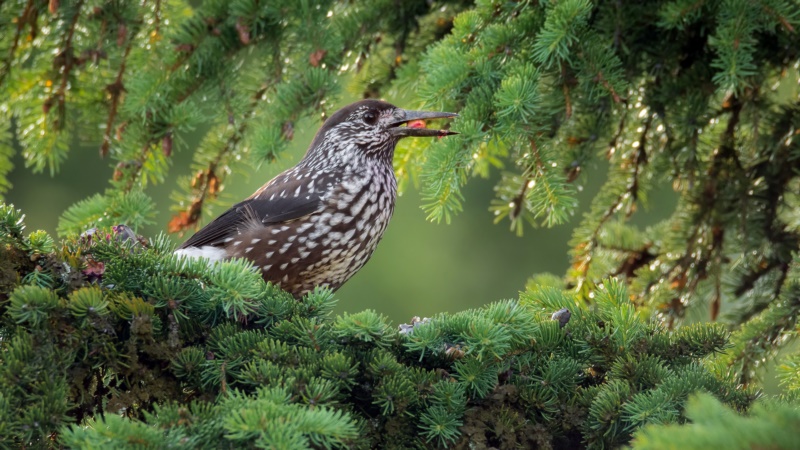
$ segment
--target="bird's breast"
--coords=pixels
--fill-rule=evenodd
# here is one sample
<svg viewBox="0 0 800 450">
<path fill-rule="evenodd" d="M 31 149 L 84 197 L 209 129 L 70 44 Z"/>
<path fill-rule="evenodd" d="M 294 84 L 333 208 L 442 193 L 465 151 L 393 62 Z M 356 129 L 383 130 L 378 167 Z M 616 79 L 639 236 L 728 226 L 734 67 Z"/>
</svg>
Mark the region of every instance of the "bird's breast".
<svg viewBox="0 0 800 450">
<path fill-rule="evenodd" d="M 329 199 L 326 207 L 321 213 L 309 219 L 316 225 L 311 227 L 306 243 L 316 244 L 321 250 L 316 255 L 316 260 L 303 271 L 300 278 L 308 289 L 324 283 L 335 290 L 357 272 L 367 261 L 375 250 L 387 227 L 393 213 L 396 194 L 396 183 L 393 172 L 390 179 L 374 173 L 367 177 L 355 177 L 345 180 Z"/>
</svg>

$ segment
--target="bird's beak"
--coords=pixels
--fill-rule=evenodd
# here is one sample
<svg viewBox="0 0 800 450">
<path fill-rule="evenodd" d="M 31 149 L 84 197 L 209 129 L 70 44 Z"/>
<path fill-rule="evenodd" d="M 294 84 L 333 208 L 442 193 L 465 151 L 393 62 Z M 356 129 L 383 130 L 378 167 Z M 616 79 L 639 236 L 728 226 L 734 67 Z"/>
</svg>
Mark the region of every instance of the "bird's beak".
<svg viewBox="0 0 800 450">
<path fill-rule="evenodd" d="M 459 114 L 444 112 L 417 111 L 398 109 L 394 112 L 394 120 L 390 123 L 388 131 L 393 135 L 399 138 L 412 136 L 425 137 L 444 136 L 458 134 L 452 131 L 446 130 L 430 129 L 422 127 L 401 127 L 400 125 L 417 120 L 458 117 Z"/>
</svg>

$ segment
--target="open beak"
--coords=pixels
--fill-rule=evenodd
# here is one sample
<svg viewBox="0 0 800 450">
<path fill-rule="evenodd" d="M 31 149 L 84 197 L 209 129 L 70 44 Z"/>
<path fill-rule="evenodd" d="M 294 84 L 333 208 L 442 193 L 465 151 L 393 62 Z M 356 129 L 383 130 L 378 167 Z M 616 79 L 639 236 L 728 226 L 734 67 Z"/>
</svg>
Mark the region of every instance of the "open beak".
<svg viewBox="0 0 800 450">
<path fill-rule="evenodd" d="M 413 111 L 398 108 L 394 114 L 394 120 L 390 125 L 389 132 L 393 135 L 399 138 L 412 136 L 423 137 L 445 136 L 457 134 L 456 132 L 445 130 L 430 129 L 422 127 L 402 127 L 399 125 L 406 124 L 411 121 L 441 118 L 447 118 L 458 117 L 458 114 L 445 112 Z"/>
</svg>

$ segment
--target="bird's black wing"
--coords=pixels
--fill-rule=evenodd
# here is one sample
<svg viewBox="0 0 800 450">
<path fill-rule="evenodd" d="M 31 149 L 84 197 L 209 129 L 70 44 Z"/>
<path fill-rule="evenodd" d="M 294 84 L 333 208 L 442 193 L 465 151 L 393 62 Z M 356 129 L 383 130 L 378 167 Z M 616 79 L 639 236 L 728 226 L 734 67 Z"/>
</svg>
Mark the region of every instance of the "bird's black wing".
<svg viewBox="0 0 800 450">
<path fill-rule="evenodd" d="M 200 230 L 178 248 L 197 247 L 223 244 L 225 239 L 237 234 L 240 228 L 245 227 L 272 225 L 297 219 L 320 211 L 324 206 L 324 198 L 335 179 L 332 175 L 318 173 L 316 178 L 307 177 L 303 172 L 292 171 L 287 174 L 281 174 L 251 197 L 235 205 Z"/>
</svg>

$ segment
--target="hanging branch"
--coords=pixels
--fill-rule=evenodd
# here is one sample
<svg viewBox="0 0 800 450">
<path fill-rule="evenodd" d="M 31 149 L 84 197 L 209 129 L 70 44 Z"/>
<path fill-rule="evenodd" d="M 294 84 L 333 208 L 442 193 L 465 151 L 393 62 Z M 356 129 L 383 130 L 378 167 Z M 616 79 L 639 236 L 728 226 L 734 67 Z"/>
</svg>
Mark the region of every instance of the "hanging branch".
<svg viewBox="0 0 800 450">
<path fill-rule="evenodd" d="M 702 190 L 702 203 L 697 208 L 699 214 L 693 218 L 694 227 L 687 241 L 687 249 L 664 274 L 664 278 L 668 279 L 672 288 L 677 292 L 670 306 L 670 310 L 676 312 L 678 317 L 682 317 L 684 306 L 681 298 L 690 294 L 694 294 L 699 283 L 708 277 L 707 269 L 713 255 L 721 259 L 725 231 L 724 226 L 716 220 L 712 223 L 708 221 L 714 217 L 711 213 L 717 209 L 719 176 L 724 160 L 733 160 L 736 166 L 741 170 L 741 164 L 735 152 L 735 132 L 740 120 L 740 115 L 743 104 L 733 96 L 725 102 L 724 109 L 732 114 L 725 129 L 721 134 L 719 151 L 715 153 L 711 165 L 705 178 L 706 182 Z M 697 251 L 698 237 L 704 229 L 711 232 L 711 244 L 707 251 Z M 711 316 L 715 318 L 720 308 L 721 292 L 716 292 L 711 305 Z M 670 315 L 668 325 L 670 329 L 674 326 L 675 315 Z M 696 276 L 690 276 L 690 269 Z M 653 287 L 651 282 L 646 289 Z"/>
<path fill-rule="evenodd" d="M 77 23 L 81 13 L 81 8 L 83 4 L 83 0 L 79 0 L 75 7 L 76 10 L 69 25 L 67 35 L 61 44 L 60 50 L 56 56 L 54 63 L 57 62 L 61 69 L 61 80 L 57 92 L 44 102 L 46 106 L 54 97 L 58 103 L 58 120 L 55 121 L 55 129 L 58 131 L 62 130 L 65 125 L 66 103 L 66 93 L 70 75 L 75 66 L 76 59 L 73 53 L 73 48 L 72 43 Z"/>
<path fill-rule="evenodd" d="M 161 26 L 161 0 L 156 0 L 153 13 L 153 29 L 156 34 L 161 34 L 160 26 Z"/>
<path fill-rule="evenodd" d="M 566 64 L 562 62 L 561 65 L 562 89 L 564 95 L 565 103 L 565 119 L 568 120 L 572 117 L 572 103 L 570 95 L 570 91 L 569 86 L 567 80 L 567 75 Z"/>
<path fill-rule="evenodd" d="M 776 269 L 781 268 L 784 279 L 789 266 L 788 264 L 783 264 L 776 258 L 770 258 L 761 261 L 761 262 L 757 267 L 743 275 L 734 291 L 734 295 L 741 296 L 753 289 L 758 281 L 771 272 Z"/>
<path fill-rule="evenodd" d="M 168 228 L 169 233 L 182 232 L 196 225 L 200 218 L 207 199 L 216 197 L 217 193 L 221 190 L 223 181 L 217 174 L 217 169 L 224 158 L 233 152 L 245 133 L 257 106 L 264 96 L 270 85 L 266 83 L 252 95 L 250 103 L 240 123 L 235 132 L 231 133 L 223 147 L 222 146 L 204 170 L 199 170 L 193 181 L 194 198 L 187 209 L 179 212 L 171 219 Z M 228 104 L 229 114 L 229 119 L 232 123 L 235 119 Z"/>
<path fill-rule="evenodd" d="M 735 295 L 740 296 L 753 289 L 758 281 L 765 276 L 775 270 L 780 270 L 772 295 L 776 298 L 780 295 L 790 267 L 791 256 L 784 256 L 795 254 L 800 248 L 800 236 L 796 233 L 787 230 L 786 224 L 779 221 L 778 210 L 782 200 L 781 193 L 785 192 L 787 184 L 796 176 L 791 160 L 790 146 L 794 128 L 790 126 L 778 138 L 781 143 L 772 158 L 759 161 L 748 169 L 746 175 L 748 180 L 764 180 L 766 184 L 764 214 L 766 219 L 763 224 L 763 231 L 770 244 L 776 248 L 771 255 L 742 277 L 735 291 Z M 757 304 L 743 316 L 743 320 L 747 320 L 765 309 L 769 304 Z M 790 124 L 793 117 L 792 110 L 787 110 L 786 122 Z M 772 172 L 777 167 L 777 173 Z M 742 230 L 743 234 L 748 231 Z"/>
<path fill-rule="evenodd" d="M 19 44 L 19 40 L 26 23 L 29 23 L 30 15 L 33 11 L 34 0 L 28 0 L 22 14 L 17 19 L 16 28 L 12 44 L 9 49 L 8 58 L 3 65 L 3 69 L 0 73 L 0 86 L 5 81 L 5 77 L 11 72 L 11 66 L 14 59 L 14 54 L 15 54 Z"/>
<path fill-rule="evenodd" d="M 112 128 L 116 117 L 122 94 L 125 89 L 122 80 L 126 70 L 127 59 L 130 53 L 133 43 L 132 35 L 126 35 L 127 43 L 122 58 L 114 83 L 107 85 L 106 90 L 111 97 L 111 103 L 100 149 L 100 156 L 104 158 L 108 154 L 110 146 Z"/>
<path fill-rule="evenodd" d="M 598 71 L 596 76 L 596 80 L 610 93 L 615 103 L 619 104 L 623 102 L 622 98 L 619 95 L 611 85 L 604 77 L 602 71 Z"/>
<path fill-rule="evenodd" d="M 140 176 L 146 161 L 153 147 L 162 137 L 155 137 L 150 133 L 141 148 L 141 150 L 133 160 L 119 163 L 114 177 L 115 181 L 127 176 L 126 182 L 122 190 L 125 193 L 129 192 L 134 188 L 136 181 Z M 180 52 L 181 56 L 167 71 L 174 74 L 177 71 L 182 71 L 183 67 L 196 51 L 202 41 L 196 44 L 190 43 L 184 43 L 176 45 L 176 50 Z M 187 100 L 193 93 L 203 85 L 206 80 L 201 77 L 197 77 L 193 83 L 186 89 L 181 92 L 174 100 L 174 105 L 180 104 Z M 203 36 L 203 40 L 211 37 L 218 38 L 222 33 L 216 28 Z M 152 115 L 148 114 L 146 128 L 151 129 L 153 125 L 152 119 Z"/>
<path fill-rule="evenodd" d="M 646 146 L 648 133 L 654 116 L 649 113 L 638 140 L 639 144 L 629 160 L 632 169 L 629 184 L 617 196 L 605 210 L 587 240 L 581 248 L 582 252 L 577 257 L 580 261 L 575 265 L 581 268 L 578 280 L 578 288 L 582 286 L 588 276 L 592 261 L 591 254 L 597 246 L 600 232 L 605 224 L 621 209 L 626 199 L 630 198 L 633 204 L 637 201 L 638 196 L 640 169 L 647 164 Z M 620 122 L 617 134 L 612 138 L 610 145 L 615 147 L 624 126 L 624 116 Z M 625 214 L 628 219 L 634 210 L 631 206 Z"/>
<path fill-rule="evenodd" d="M 788 32 L 794 34 L 796 30 L 792 24 L 791 24 L 787 18 L 781 15 L 776 11 L 765 4 L 762 4 L 762 7 L 765 12 L 777 19 L 781 26 Z"/>
<path fill-rule="evenodd" d="M 543 162 L 536 143 L 532 138 L 529 141 L 534 159 L 533 164 L 528 166 L 522 173 L 522 182 L 519 190 L 513 197 L 511 202 L 513 206 L 509 212 L 509 219 L 513 222 L 518 219 L 521 211 L 524 206 L 526 196 L 531 187 L 531 183 L 535 181 L 537 175 L 541 175 L 543 170 Z"/>
</svg>

